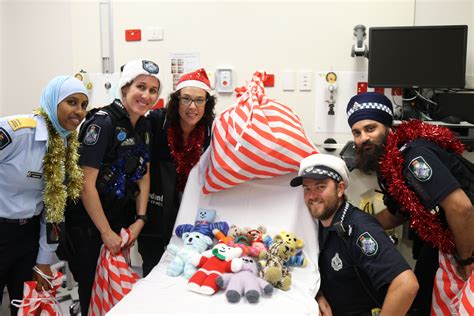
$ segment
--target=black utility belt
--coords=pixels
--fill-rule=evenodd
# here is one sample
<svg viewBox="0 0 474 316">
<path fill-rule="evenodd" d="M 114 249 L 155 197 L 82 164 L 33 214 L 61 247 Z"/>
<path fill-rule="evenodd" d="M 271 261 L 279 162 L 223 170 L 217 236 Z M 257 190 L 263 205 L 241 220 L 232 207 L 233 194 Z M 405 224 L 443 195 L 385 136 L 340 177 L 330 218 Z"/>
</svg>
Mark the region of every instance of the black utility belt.
<svg viewBox="0 0 474 316">
<path fill-rule="evenodd" d="M 0 223 L 12 224 L 23 225 L 24 225 L 40 216 L 38 215 L 37 215 L 30 218 L 20 219 L 16 219 L 0 218 Z"/>
</svg>

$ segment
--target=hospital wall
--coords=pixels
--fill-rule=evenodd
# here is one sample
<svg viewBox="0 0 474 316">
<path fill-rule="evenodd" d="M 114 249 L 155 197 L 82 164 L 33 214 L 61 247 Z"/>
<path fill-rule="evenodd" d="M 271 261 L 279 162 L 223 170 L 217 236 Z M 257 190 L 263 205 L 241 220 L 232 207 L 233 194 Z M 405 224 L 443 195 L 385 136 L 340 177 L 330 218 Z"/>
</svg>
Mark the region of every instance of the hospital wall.
<svg viewBox="0 0 474 316">
<path fill-rule="evenodd" d="M 367 71 L 367 60 L 363 58 L 351 58 L 350 53 L 353 43 L 352 28 L 360 23 L 366 26 L 452 24 L 469 24 L 468 70 L 470 87 L 474 86 L 473 80 L 474 68 L 473 55 L 474 29 L 473 2 L 469 0 L 439 1 L 435 0 L 406 0 L 378 1 L 338 0 L 333 1 L 112 1 L 114 64 L 116 70 L 129 59 L 140 57 L 150 58 L 158 62 L 163 75 L 164 95 L 171 91 L 171 80 L 169 54 L 173 52 L 200 52 L 201 66 L 212 71 L 221 66 L 230 66 L 233 70 L 235 86 L 243 85 L 255 70 L 263 69 L 276 75 L 275 87 L 266 89 L 269 95 L 292 106 L 301 117 L 310 137 L 316 141 L 313 122 L 315 102 L 314 91 L 281 91 L 281 75 L 284 70 L 301 71 Z M 1 74 L 0 115 L 28 112 L 37 105 L 42 88 L 53 75 L 71 73 L 83 69 L 91 73 L 101 72 L 101 65 L 99 1 L 43 1 L 1 0 L 0 4 L 1 20 Z M 164 28 L 164 41 L 125 42 L 124 29 L 144 29 L 151 26 L 159 26 Z M 219 95 L 218 111 L 233 101 L 233 95 Z M 337 105 L 343 108 L 345 104 L 341 103 Z"/>
</svg>

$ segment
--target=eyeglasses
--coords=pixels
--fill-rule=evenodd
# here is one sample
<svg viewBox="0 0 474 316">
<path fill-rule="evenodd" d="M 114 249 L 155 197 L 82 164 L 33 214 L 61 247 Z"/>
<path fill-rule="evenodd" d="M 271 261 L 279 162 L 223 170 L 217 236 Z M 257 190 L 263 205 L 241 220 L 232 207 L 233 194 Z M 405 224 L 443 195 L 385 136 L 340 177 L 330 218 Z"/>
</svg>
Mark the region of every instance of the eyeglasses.
<svg viewBox="0 0 474 316">
<path fill-rule="evenodd" d="M 189 97 L 185 96 L 181 97 L 179 97 L 180 103 L 184 105 L 189 107 L 194 101 L 195 106 L 198 107 L 204 107 L 207 100 L 206 98 L 199 98 L 193 99 Z"/>
</svg>

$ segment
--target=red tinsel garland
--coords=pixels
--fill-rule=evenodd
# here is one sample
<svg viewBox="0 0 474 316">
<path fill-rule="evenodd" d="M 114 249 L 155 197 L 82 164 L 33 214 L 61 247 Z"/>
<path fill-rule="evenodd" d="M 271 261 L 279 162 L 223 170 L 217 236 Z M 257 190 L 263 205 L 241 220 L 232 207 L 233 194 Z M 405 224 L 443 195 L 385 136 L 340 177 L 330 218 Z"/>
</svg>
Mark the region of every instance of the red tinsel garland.
<svg viewBox="0 0 474 316">
<path fill-rule="evenodd" d="M 178 191 L 183 192 L 186 184 L 189 173 L 193 166 L 199 161 L 204 143 L 205 139 L 205 126 L 197 126 L 190 134 L 185 145 L 182 136 L 182 130 L 178 124 L 174 124 L 169 128 L 167 136 L 168 144 L 170 152 L 177 166 L 176 170 L 177 172 L 177 182 L 176 186 Z"/>
<path fill-rule="evenodd" d="M 415 193 L 409 189 L 405 182 L 402 171 L 404 160 L 399 148 L 403 145 L 418 138 L 426 139 L 435 143 L 441 147 L 459 154 L 463 154 L 464 146 L 460 141 L 456 139 L 451 131 L 444 127 L 427 124 L 418 120 L 414 120 L 403 123 L 397 127 L 394 133 L 389 134 L 385 147 L 384 155 L 380 158 L 380 172 L 386 182 L 387 188 L 390 196 L 396 200 L 402 211 L 408 213 L 410 218 L 410 225 L 419 235 L 421 239 L 434 245 L 447 254 L 455 252 L 455 246 L 452 232 L 448 229 L 443 229 L 440 219 L 437 215 L 432 213 L 422 205 Z"/>
</svg>

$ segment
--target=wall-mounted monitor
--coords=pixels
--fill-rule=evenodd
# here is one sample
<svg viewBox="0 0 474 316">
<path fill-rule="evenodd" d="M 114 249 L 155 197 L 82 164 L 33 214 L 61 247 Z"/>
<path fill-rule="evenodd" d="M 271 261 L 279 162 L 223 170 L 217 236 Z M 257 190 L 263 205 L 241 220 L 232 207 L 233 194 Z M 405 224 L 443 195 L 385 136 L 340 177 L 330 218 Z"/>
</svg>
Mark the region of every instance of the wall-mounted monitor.
<svg viewBox="0 0 474 316">
<path fill-rule="evenodd" d="M 467 25 L 447 25 L 445 26 L 383 27 L 373 27 L 369 29 L 369 52 L 368 83 L 370 87 L 399 87 L 408 88 L 412 87 L 429 88 L 464 88 L 466 79 L 467 31 Z"/>
</svg>

